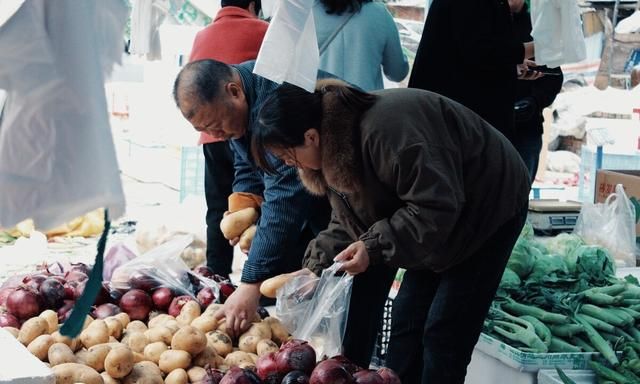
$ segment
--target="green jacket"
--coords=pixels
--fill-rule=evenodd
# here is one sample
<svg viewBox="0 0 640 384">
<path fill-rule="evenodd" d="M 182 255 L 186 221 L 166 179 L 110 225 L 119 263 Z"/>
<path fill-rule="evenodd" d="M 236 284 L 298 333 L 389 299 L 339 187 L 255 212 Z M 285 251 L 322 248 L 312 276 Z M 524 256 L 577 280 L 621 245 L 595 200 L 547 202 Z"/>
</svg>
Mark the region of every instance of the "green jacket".
<svg viewBox="0 0 640 384">
<path fill-rule="evenodd" d="M 321 270 L 332 264 L 332 258 L 352 242 L 363 240 L 369 253 L 371 264 L 386 263 L 391 266 L 412 269 L 427 269 L 440 272 L 460 263 L 470 256 L 503 224 L 527 206 L 529 187 L 528 171 L 516 151 L 504 136 L 469 109 L 451 100 L 431 92 L 414 89 L 394 89 L 375 92 L 379 99 L 358 120 L 339 100 L 333 90 L 323 96 L 323 118 L 320 129 L 322 158 L 322 169 L 318 171 L 298 171 L 307 190 L 318 195 L 328 195 L 333 210 L 330 225 L 310 243 L 305 253 L 304 266 L 319 274 Z"/>
</svg>

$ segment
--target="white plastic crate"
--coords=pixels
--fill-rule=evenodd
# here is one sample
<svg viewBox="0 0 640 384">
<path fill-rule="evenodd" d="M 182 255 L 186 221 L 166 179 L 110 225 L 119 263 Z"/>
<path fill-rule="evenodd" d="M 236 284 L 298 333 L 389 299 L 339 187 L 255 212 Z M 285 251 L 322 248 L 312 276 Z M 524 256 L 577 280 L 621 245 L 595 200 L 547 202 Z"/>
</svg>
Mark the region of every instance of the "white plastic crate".
<svg viewBox="0 0 640 384">
<path fill-rule="evenodd" d="M 595 194 L 594 192 L 597 167 L 597 148 L 584 145 L 581 151 L 581 160 L 579 182 L 579 192 L 578 197 L 581 202 L 593 202 Z M 631 170 L 640 169 L 640 153 L 609 153 L 605 145 L 603 149 L 601 169 L 620 170 Z"/>
<path fill-rule="evenodd" d="M 204 183 L 205 161 L 202 146 L 194 146 L 188 147 L 186 146 L 181 148 L 180 184 L 180 202 L 182 202 L 186 197 L 191 195 L 200 196 L 204 196 Z"/>
<path fill-rule="evenodd" d="M 596 376 L 594 372 L 589 370 L 563 370 L 564 373 L 577 384 L 596 384 Z M 540 370 L 538 373 L 538 384 L 563 384 L 562 380 L 559 377 L 556 370 Z"/>
</svg>

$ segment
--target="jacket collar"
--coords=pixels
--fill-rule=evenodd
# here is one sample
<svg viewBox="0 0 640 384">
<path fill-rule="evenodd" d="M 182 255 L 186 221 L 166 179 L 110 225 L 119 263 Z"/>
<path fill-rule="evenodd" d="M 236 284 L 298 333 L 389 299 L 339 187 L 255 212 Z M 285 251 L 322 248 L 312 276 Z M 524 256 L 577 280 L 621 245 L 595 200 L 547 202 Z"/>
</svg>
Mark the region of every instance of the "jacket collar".
<svg viewBox="0 0 640 384">
<path fill-rule="evenodd" d="M 215 22 L 222 18 L 227 17 L 233 17 L 254 18 L 258 18 L 247 10 L 239 7 L 231 6 L 227 6 L 220 9 L 217 13 L 215 17 L 214 22 Z"/>
<path fill-rule="evenodd" d="M 305 187 L 312 193 L 316 195 L 325 195 L 328 188 L 334 189 L 340 192 L 351 193 L 358 191 L 362 183 L 362 159 L 360 151 L 360 128 L 359 124 L 360 116 L 354 115 L 340 99 L 336 88 L 348 85 L 340 80 L 332 79 L 324 79 L 318 81 L 317 89 L 323 93 L 322 105 L 323 113 L 320 130 L 320 148 L 322 161 L 320 170 L 298 170 L 301 179 Z"/>
</svg>

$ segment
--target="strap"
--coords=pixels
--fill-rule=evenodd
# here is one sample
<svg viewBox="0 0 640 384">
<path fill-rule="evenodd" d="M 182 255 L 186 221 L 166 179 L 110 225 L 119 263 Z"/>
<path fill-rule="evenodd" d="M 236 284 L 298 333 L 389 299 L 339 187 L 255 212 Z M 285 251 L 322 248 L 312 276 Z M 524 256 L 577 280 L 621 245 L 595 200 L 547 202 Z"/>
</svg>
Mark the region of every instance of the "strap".
<svg viewBox="0 0 640 384">
<path fill-rule="evenodd" d="M 355 12 L 351 12 L 349 16 L 345 18 L 341 24 L 340 24 L 323 44 L 319 49 L 319 55 L 322 56 L 322 55 L 326 50 L 329 45 L 352 17 L 354 16 Z"/>
</svg>

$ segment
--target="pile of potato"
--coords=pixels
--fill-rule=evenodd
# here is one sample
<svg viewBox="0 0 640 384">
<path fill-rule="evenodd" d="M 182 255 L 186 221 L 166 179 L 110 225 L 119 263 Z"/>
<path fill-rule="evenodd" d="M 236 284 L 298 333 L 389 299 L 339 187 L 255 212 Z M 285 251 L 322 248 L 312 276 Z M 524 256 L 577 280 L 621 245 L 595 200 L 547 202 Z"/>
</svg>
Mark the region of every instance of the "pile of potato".
<svg viewBox="0 0 640 384">
<path fill-rule="evenodd" d="M 219 323 L 212 317 L 221 304 L 211 304 L 203 313 L 197 301 L 186 302 L 177 318 L 163 313 L 149 320 L 147 325 L 141 321 L 131 321 L 125 312 L 103 319 L 86 318 L 83 330 L 77 338 L 71 339 L 60 334 L 57 314 L 50 309 L 26 321 L 20 329 L 6 327 L 33 355 L 45 362 L 52 368 L 58 384 L 71 384 L 79 382 L 90 384 L 106 383 L 147 384 L 162 383 L 173 384 L 196 383 L 202 380 L 206 374 L 204 367 L 208 366 L 224 371 L 234 366 L 245 368 L 254 366 L 260 355 L 278 351 L 280 345 L 291 337 L 277 319 L 269 317 L 263 320 L 256 314 L 254 323 L 237 341 L 236 346 L 226 332 L 224 320 Z"/>
</svg>

